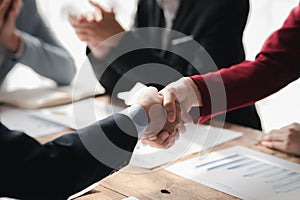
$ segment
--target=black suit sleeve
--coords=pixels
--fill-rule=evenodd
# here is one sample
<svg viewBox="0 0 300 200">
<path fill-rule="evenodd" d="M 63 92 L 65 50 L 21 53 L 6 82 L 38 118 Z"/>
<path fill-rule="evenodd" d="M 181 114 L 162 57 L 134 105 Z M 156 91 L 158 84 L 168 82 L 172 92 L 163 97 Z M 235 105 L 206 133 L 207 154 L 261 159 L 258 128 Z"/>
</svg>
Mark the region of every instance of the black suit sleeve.
<svg viewBox="0 0 300 200">
<path fill-rule="evenodd" d="M 4 196 L 21 199 L 66 199 L 73 194 L 78 192 L 92 184 L 113 173 L 117 166 L 117 170 L 128 163 L 137 141 L 137 132 L 131 120 L 125 115 L 117 114 L 84 129 L 80 130 L 76 133 L 65 135 L 43 145 L 27 135 L 21 132 L 9 130 L 0 123 L 0 157 L 1 161 L 0 170 L 0 196 Z M 91 138 L 107 138 L 110 143 L 127 152 L 124 157 L 114 157 L 103 141 L 95 141 L 97 151 L 102 154 L 110 157 L 110 166 L 97 160 L 94 156 L 89 153 L 90 149 L 86 147 L 87 143 L 83 143 L 81 138 Z M 126 129 L 130 134 L 125 133 L 118 125 L 126 123 Z M 102 128 L 103 132 L 99 131 L 99 126 Z"/>
</svg>

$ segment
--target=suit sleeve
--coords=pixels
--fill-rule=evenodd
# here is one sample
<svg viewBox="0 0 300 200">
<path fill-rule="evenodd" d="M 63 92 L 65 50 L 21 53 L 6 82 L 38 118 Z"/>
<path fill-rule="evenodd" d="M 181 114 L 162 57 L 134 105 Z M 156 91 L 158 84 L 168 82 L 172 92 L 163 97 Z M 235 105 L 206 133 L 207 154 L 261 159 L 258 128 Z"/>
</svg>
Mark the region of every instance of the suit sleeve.
<svg viewBox="0 0 300 200">
<path fill-rule="evenodd" d="M 0 171 L 0 188 L 1 186 L 0 196 L 4 196 L 21 199 L 65 199 L 107 176 L 124 166 L 129 162 L 132 153 L 137 141 L 137 133 L 135 127 L 132 122 L 127 116 L 120 114 L 116 114 L 84 129 L 79 130 L 78 133 L 72 133 L 56 139 L 43 145 L 27 135 L 21 132 L 9 130 L 1 124 L 0 127 L 0 156 L 1 160 Z M 126 152 L 123 157 L 114 154 L 113 148 L 117 148 L 121 152 Z M 97 155 L 110 156 L 110 164 L 107 160 L 97 157 Z M 103 141 L 95 140 L 93 144 L 88 142 L 102 137 Z M 126 130 L 122 128 L 122 124 L 126 126 Z M 104 139 L 110 143 L 105 144 Z M 93 147 L 88 145 L 95 145 Z"/>
<path fill-rule="evenodd" d="M 217 114 L 249 105 L 253 104 L 257 101 L 262 99 L 272 94 L 281 89 L 293 81 L 299 78 L 300 74 L 299 60 L 300 44 L 300 8 L 298 5 L 291 13 L 281 29 L 272 34 L 265 43 L 261 51 L 257 56 L 255 60 L 251 62 L 247 61 L 227 69 L 223 69 L 218 72 L 211 73 L 201 76 L 193 76 L 191 77 L 198 86 L 202 96 L 203 101 L 202 116 L 200 122 L 204 121 Z M 212 111 L 212 103 L 218 103 L 218 96 L 212 96 L 210 91 L 221 89 L 219 88 L 224 87 L 228 99 L 220 99 L 223 101 L 227 101 L 227 107 L 225 110 L 221 107 Z"/>
<path fill-rule="evenodd" d="M 75 66 L 73 60 L 70 55 L 61 45 L 54 36 L 54 35 L 49 28 L 45 23 L 38 11 L 36 5 L 35 1 L 31 0 L 24 3 L 27 4 L 31 4 L 31 6 L 27 6 L 23 9 L 29 9 L 24 12 L 31 12 L 29 15 L 35 16 L 31 19 L 34 19 L 33 34 L 29 34 L 25 32 L 22 32 L 22 36 L 24 41 L 24 50 L 23 54 L 17 61 L 30 67 L 35 71 L 41 75 L 51 79 L 55 81 L 59 85 L 66 85 L 70 83 L 75 75 Z"/>
</svg>

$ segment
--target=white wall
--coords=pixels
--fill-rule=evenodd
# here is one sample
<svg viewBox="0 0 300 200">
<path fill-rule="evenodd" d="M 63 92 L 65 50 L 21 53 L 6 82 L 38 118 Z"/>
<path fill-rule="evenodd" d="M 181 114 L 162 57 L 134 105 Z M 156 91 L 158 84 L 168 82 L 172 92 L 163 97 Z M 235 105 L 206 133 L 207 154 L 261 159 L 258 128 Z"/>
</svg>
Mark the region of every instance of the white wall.
<svg viewBox="0 0 300 200">
<path fill-rule="evenodd" d="M 247 27 L 246 26 L 244 41 L 246 49 L 247 59 L 253 59 L 267 37 L 276 29 L 280 27 L 290 10 L 297 5 L 298 0 L 250 0 L 251 4 L 251 11 Z M 263 126 L 266 131 L 274 128 L 278 128 L 289 123 L 296 121 L 300 122 L 300 114 L 299 110 L 300 100 L 300 81 L 297 81 L 273 96 L 256 103 L 263 121 Z M 86 10 L 90 9 L 87 5 L 87 0 L 53 0 L 49 1 L 43 0 L 37 0 L 44 15 L 60 40 L 70 52 L 75 59 L 77 67 L 80 67 L 86 58 L 85 55 L 85 44 L 79 41 L 67 21 L 62 15 L 62 7 L 67 4 L 79 5 Z M 131 24 L 136 0 L 128 0 L 124 1 L 118 0 L 99 0 L 98 2 L 107 7 L 111 7 L 111 5 L 115 5 L 118 18 L 125 27 L 129 28 Z M 11 81 L 11 85 L 16 88 L 18 85 L 23 85 L 25 80 L 32 87 L 45 82 L 44 80 L 33 74 L 27 69 L 19 69 L 19 75 L 15 74 L 18 78 Z"/>
<path fill-rule="evenodd" d="M 288 15 L 292 8 L 298 5 L 299 0 L 251 0 L 251 11 L 248 24 L 245 30 L 244 40 L 246 51 L 247 59 L 253 60 L 267 37 L 276 29 L 280 28 L 285 19 Z M 267 131 L 287 125 L 293 122 L 300 122 L 300 80 L 296 81 L 277 93 L 255 104 L 257 107 L 261 116 L 264 130 Z"/>
</svg>

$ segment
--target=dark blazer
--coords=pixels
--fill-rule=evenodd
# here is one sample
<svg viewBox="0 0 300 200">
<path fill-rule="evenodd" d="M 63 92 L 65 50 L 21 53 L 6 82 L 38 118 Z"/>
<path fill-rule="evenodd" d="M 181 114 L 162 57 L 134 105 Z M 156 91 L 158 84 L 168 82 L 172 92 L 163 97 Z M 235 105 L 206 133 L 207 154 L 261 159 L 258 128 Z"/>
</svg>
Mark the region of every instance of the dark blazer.
<svg viewBox="0 0 300 200">
<path fill-rule="evenodd" d="M 182 0 L 176 17 L 174 20 L 172 29 L 188 36 L 192 36 L 209 54 L 219 69 L 233 65 L 242 62 L 245 58 L 243 43 L 242 44 L 243 33 L 247 20 L 249 9 L 249 0 Z M 145 48 L 127 53 L 114 60 L 110 59 L 98 61 L 91 54 L 89 57 L 92 62 L 94 70 L 101 83 L 106 89 L 108 93 L 118 92 L 115 86 L 118 80 L 127 72 L 137 66 L 147 63 L 158 63 L 170 66 L 175 69 L 183 76 L 189 76 L 199 73 L 184 59 L 179 56 L 169 52 L 157 49 L 149 49 Z M 165 27 L 165 21 L 162 9 L 158 5 L 155 0 L 139 0 L 135 23 L 135 28 L 152 27 Z M 253 106 L 227 114 L 226 121 L 256 128 L 261 129 L 260 120 L 254 106 Z M 130 31 L 124 38 L 133 37 L 137 39 L 129 45 L 135 45 L 147 41 L 160 40 L 162 35 L 151 34 L 147 35 L 145 34 L 139 37 L 133 33 L 130 37 Z M 148 77 L 130 77 L 125 84 L 118 86 L 118 91 L 125 91 L 130 89 L 136 81 L 142 81 Z M 165 83 L 169 83 L 179 78 L 170 76 L 165 78 Z M 207 66 L 201 72 L 202 74 L 215 70 Z M 180 48 L 172 44 L 172 37 L 168 42 L 168 48 Z M 121 41 L 119 47 L 110 52 L 113 54 L 126 43 Z M 191 50 L 190 54 L 195 58 L 198 56 Z M 108 64 L 109 66 L 104 72 L 102 71 Z"/>
<path fill-rule="evenodd" d="M 227 110 L 215 110 L 213 114 L 209 106 L 211 101 L 208 94 L 206 83 L 213 84 L 216 88 L 217 86 L 225 83 L 227 95 L 227 109 L 230 110 L 250 105 L 276 92 L 286 86 L 290 83 L 300 78 L 300 62 L 299 58 L 300 46 L 300 5 L 294 9 L 293 9 L 282 27 L 271 35 L 264 44 L 260 52 L 254 61 L 246 61 L 231 67 L 232 68 L 220 70 L 220 73 L 210 73 L 203 76 L 193 76 L 192 79 L 198 84 L 201 94 L 203 94 L 203 111 L 199 122 L 206 120 L 220 112 L 224 112 Z M 215 78 L 221 74 L 223 81 L 221 82 Z"/>
<path fill-rule="evenodd" d="M 0 123 L 0 157 L 1 161 L 0 170 L 0 196 L 22 199 L 38 199 L 65 200 L 73 194 L 78 192 L 92 184 L 111 174 L 128 163 L 134 148 L 137 142 L 137 131 L 131 120 L 127 116 L 120 114 L 116 114 L 93 125 L 79 131 L 79 133 L 72 133 L 64 136 L 42 145 L 32 138 L 22 132 L 9 130 Z M 104 156 L 110 157 L 110 166 L 107 166 L 96 159 L 89 152 L 82 142 L 82 137 L 89 138 L 92 142 L 94 139 L 94 144 L 97 151 Z M 105 144 L 103 140 L 95 140 L 100 137 L 108 138 L 110 143 L 119 148 L 128 152 L 127 156 L 114 155 L 112 149 L 108 148 L 109 144 Z M 126 124 L 126 130 L 133 135 L 129 135 L 119 128 L 119 124 Z M 99 133 L 99 125 L 104 133 Z"/>
</svg>

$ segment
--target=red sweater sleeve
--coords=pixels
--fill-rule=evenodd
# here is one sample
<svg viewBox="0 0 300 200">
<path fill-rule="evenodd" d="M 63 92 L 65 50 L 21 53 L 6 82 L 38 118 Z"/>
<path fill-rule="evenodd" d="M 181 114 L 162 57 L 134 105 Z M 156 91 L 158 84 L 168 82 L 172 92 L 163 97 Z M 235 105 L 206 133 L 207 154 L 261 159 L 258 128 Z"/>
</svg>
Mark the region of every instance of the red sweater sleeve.
<svg viewBox="0 0 300 200">
<path fill-rule="evenodd" d="M 279 90 L 300 77 L 300 5 L 291 12 L 281 29 L 272 34 L 265 43 L 261 51 L 253 62 L 246 61 L 226 69 L 223 69 L 218 72 L 214 72 L 203 75 L 197 75 L 191 77 L 198 86 L 202 96 L 203 104 L 202 116 L 200 117 L 199 122 L 202 122 L 218 114 L 231 110 L 250 105 L 261 99 L 262 99 Z M 227 95 L 222 95 L 222 87 L 225 94 Z M 224 104 L 225 106 L 219 105 Z"/>
</svg>

